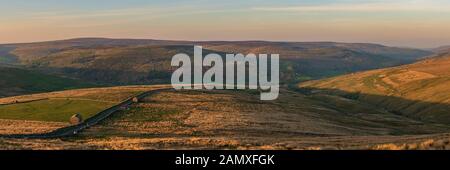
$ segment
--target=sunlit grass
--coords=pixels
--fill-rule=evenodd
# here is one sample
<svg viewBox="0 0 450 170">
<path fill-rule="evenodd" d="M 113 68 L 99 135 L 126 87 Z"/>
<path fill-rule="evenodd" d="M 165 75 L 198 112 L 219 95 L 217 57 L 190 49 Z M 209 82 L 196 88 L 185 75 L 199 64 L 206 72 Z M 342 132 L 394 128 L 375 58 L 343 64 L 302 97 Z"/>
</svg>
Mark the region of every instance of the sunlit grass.
<svg viewBox="0 0 450 170">
<path fill-rule="evenodd" d="M 77 113 L 81 114 L 85 119 L 92 116 L 98 112 L 107 108 L 113 105 L 113 103 L 107 102 L 84 100 L 62 99 L 48 99 L 46 100 L 42 100 L 24 103 L 11 104 L 7 105 L 0 106 L 0 119 L 30 120 L 42 121 L 63 122 L 67 122 L 71 116 Z"/>
</svg>

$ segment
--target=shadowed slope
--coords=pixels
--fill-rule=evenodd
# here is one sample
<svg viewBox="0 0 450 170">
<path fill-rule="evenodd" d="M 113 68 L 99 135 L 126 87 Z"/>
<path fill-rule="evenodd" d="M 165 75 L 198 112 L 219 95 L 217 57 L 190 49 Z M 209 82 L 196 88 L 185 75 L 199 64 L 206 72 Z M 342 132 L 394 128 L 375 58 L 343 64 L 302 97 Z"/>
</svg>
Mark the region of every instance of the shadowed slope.
<svg viewBox="0 0 450 170">
<path fill-rule="evenodd" d="M 85 81 L 70 78 L 47 74 L 41 73 L 37 71 L 33 70 L 19 68 L 15 67 L 7 66 L 0 65 L 0 97 L 12 96 L 17 95 L 44 92 L 64 90 L 68 89 L 81 88 L 92 87 L 97 85 L 94 84 L 85 82 Z"/>
<path fill-rule="evenodd" d="M 376 105 L 380 107 L 388 109 L 400 114 L 419 119 L 430 121 L 446 123 L 450 123 L 450 114 L 448 106 L 450 103 L 450 54 L 442 54 L 436 57 L 412 64 L 398 67 L 369 71 L 347 75 L 321 80 L 307 82 L 300 84 L 300 88 L 309 89 L 314 93 L 328 93 L 346 96 L 356 100 Z M 385 97 L 373 97 L 374 95 L 379 96 L 387 96 Z"/>
</svg>

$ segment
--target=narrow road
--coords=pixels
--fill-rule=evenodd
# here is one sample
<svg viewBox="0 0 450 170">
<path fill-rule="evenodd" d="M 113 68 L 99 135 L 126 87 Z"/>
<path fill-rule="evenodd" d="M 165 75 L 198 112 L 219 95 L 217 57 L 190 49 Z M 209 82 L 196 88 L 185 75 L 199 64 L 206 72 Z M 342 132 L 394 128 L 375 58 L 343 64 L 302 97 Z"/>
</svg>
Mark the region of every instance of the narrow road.
<svg viewBox="0 0 450 170">
<path fill-rule="evenodd" d="M 102 111 L 87 119 L 81 123 L 77 125 L 69 126 L 57 129 L 53 131 L 47 133 L 33 134 L 18 134 L 0 135 L 0 138 L 21 138 L 40 139 L 55 138 L 66 137 L 78 134 L 83 130 L 92 126 L 107 118 L 116 112 L 120 110 L 121 107 L 126 107 L 132 104 L 135 97 L 140 100 L 150 95 L 150 94 L 157 93 L 163 91 L 169 90 L 172 88 L 165 88 L 161 89 L 153 90 L 144 92 L 135 96 L 133 96 L 122 102 L 116 105 Z"/>
</svg>

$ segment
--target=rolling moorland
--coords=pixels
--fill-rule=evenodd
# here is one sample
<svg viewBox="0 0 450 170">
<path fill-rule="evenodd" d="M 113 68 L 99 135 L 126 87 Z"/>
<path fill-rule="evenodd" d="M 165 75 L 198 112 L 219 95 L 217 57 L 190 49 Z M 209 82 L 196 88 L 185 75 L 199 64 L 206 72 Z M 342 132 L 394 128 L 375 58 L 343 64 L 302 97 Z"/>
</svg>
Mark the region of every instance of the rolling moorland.
<svg viewBox="0 0 450 170">
<path fill-rule="evenodd" d="M 390 68 L 375 70 L 340 76 L 322 80 L 311 81 L 300 84 L 301 88 L 308 93 L 313 94 L 329 94 L 342 96 L 354 100 L 360 101 L 384 108 L 397 114 L 426 121 L 443 123 L 447 124 L 450 123 L 450 116 L 449 112 L 450 108 L 450 53 L 444 53 L 422 61 L 413 64 Z"/>
<path fill-rule="evenodd" d="M 311 43 L 303 42 L 276 42 L 254 41 L 228 42 L 201 42 L 179 41 L 151 40 L 126 39 L 82 38 L 78 39 L 33 43 L 0 45 L 0 63 L 28 69 L 38 73 L 80 80 L 88 83 L 106 86 L 123 85 L 167 84 L 170 80 L 171 72 L 175 69 L 170 64 L 172 56 L 178 53 L 186 53 L 192 56 L 194 44 L 203 46 L 205 54 L 212 52 L 221 54 L 228 53 L 279 53 L 281 57 L 280 65 L 281 71 L 281 83 L 285 85 L 295 84 L 302 81 L 327 77 L 364 70 L 374 69 L 411 63 L 433 53 L 428 51 L 413 49 L 390 47 L 375 44 L 351 43 L 316 42 Z M 19 80 L 21 76 L 16 76 Z M 17 93 L 22 93 L 18 89 Z"/>
<path fill-rule="evenodd" d="M 0 138 L 0 149 L 450 149 L 449 124 L 450 90 L 448 84 L 450 73 L 450 56 L 443 47 L 431 56 L 429 51 L 388 47 L 370 44 L 320 43 L 284 43 L 254 41 L 256 42 L 200 42 L 207 50 L 221 53 L 228 52 L 280 53 L 283 65 L 281 71 L 283 83 L 294 86 L 282 88 L 279 99 L 272 101 L 259 101 L 259 92 L 250 90 L 180 91 L 167 90 L 150 95 L 75 136 L 52 139 L 20 139 Z M 34 70 L 33 73 L 104 85 L 164 83 L 171 68 L 169 64 L 171 56 L 181 51 L 190 54 L 194 42 L 146 40 L 79 39 L 25 44 L 2 45 L 5 64 L 23 70 Z M 24 134 L 46 132 L 68 125 L 68 118 L 75 113 L 80 113 L 86 118 L 127 98 L 145 91 L 165 88 L 169 86 L 144 85 L 78 89 L 0 98 L 0 134 Z M 319 80 L 305 80 L 324 78 Z"/>
<path fill-rule="evenodd" d="M 0 139 L 0 147 L 6 149 L 338 149 L 345 148 L 358 149 L 384 147 L 386 143 L 412 142 L 418 143 L 438 138 L 443 138 L 450 129 L 448 125 L 421 121 L 392 113 L 374 106 L 337 96 L 312 96 L 289 90 L 283 90 L 279 99 L 274 101 L 259 101 L 257 91 L 179 91 L 167 90 L 149 96 L 125 109 L 114 114 L 109 118 L 73 137 L 50 139 L 12 139 L 6 138 Z M 0 102 L 7 103 L 18 100 L 22 102 L 11 104 L 16 108 L 27 107 L 27 103 L 39 102 L 39 99 L 58 99 L 67 97 L 71 100 L 90 100 L 115 103 L 122 99 L 143 91 L 164 88 L 168 86 L 126 86 L 122 87 L 82 89 L 4 98 Z M 3 119 L 0 127 L 2 134 L 31 133 L 47 131 L 66 124 L 69 115 L 58 114 L 58 118 L 48 121 L 43 115 L 31 121 L 18 121 L 20 114 L 13 123 L 8 119 Z M 41 109 L 41 114 L 54 115 Z M 2 108 L 4 112 L 12 108 Z M 16 128 L 11 124 L 22 125 Z M 83 111 L 78 107 L 76 111 Z"/>
</svg>

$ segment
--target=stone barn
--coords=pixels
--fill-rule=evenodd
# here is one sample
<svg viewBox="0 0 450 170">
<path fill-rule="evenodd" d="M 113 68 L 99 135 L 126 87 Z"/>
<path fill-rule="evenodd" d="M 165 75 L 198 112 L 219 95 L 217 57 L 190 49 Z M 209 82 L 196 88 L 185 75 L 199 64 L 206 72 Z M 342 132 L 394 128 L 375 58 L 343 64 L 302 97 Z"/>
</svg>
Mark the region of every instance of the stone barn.
<svg viewBox="0 0 450 170">
<path fill-rule="evenodd" d="M 72 125 L 76 125 L 81 123 L 83 122 L 83 118 L 82 118 L 81 114 L 78 113 L 74 115 L 69 119 L 71 120 L 69 120 Z"/>
<path fill-rule="evenodd" d="M 132 98 L 132 100 L 134 103 L 138 103 L 139 101 L 140 100 L 136 97 Z"/>
</svg>

